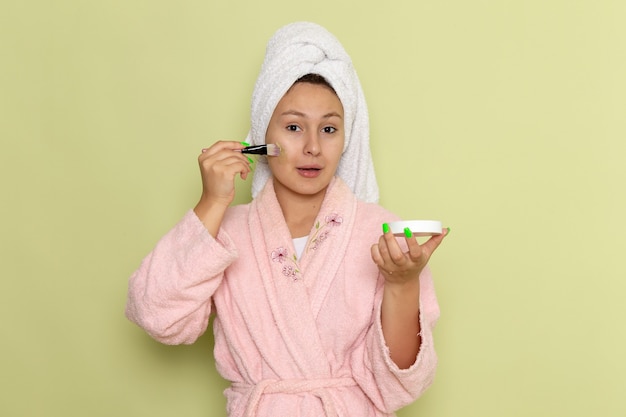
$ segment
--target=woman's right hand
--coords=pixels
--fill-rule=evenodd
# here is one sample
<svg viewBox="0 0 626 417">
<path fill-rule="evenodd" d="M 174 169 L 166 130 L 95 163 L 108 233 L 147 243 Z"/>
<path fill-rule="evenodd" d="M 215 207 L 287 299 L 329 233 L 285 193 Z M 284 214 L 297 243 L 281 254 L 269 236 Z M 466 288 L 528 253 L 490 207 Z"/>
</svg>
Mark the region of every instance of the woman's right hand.
<svg viewBox="0 0 626 417">
<path fill-rule="evenodd" d="M 203 150 L 198 159 L 202 180 L 202 194 L 200 200 L 194 209 L 195 213 L 205 225 L 212 235 L 216 236 L 218 230 L 225 211 L 232 202 L 235 195 L 235 178 L 238 174 L 244 181 L 251 171 L 250 161 L 247 156 L 237 151 L 246 147 L 239 142 L 231 141 L 218 141 L 210 147 Z"/>
</svg>

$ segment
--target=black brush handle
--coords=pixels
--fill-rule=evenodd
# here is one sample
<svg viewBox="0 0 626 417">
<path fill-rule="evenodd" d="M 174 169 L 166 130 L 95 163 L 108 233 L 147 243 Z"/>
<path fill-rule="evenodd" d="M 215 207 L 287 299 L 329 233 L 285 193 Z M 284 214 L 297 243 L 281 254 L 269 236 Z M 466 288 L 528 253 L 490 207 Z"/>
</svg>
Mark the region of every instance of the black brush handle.
<svg viewBox="0 0 626 417">
<path fill-rule="evenodd" d="M 268 145 L 264 144 L 263 145 L 259 145 L 244 147 L 246 148 L 241 149 L 241 153 L 246 154 L 267 155 L 267 146 Z"/>
</svg>

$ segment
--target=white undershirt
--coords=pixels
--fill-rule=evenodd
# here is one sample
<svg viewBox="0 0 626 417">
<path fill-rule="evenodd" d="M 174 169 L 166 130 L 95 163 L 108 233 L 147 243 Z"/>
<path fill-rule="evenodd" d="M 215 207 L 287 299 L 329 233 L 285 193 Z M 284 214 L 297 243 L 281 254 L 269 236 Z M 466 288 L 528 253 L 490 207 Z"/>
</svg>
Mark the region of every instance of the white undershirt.
<svg viewBox="0 0 626 417">
<path fill-rule="evenodd" d="M 300 259 L 303 252 L 305 248 L 308 238 L 308 236 L 304 236 L 304 237 L 295 238 L 291 239 L 293 240 L 293 244 L 296 252 L 297 259 Z"/>
</svg>

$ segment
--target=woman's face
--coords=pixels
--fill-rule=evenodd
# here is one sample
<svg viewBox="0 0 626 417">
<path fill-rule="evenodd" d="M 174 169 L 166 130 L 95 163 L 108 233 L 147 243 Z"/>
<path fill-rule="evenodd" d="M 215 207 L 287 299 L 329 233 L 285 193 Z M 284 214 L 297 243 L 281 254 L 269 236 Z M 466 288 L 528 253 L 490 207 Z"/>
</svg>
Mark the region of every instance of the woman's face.
<svg viewBox="0 0 626 417">
<path fill-rule="evenodd" d="M 335 174 L 344 146 L 344 113 L 342 104 L 335 93 L 327 86 L 302 82 L 293 85 L 280 101 L 274 111 L 266 133 L 266 143 L 279 144 L 282 153 L 277 157 L 268 157 L 268 163 L 274 179 L 274 187 L 278 197 L 289 195 L 306 196 L 323 196 L 328 185 Z"/>
</svg>

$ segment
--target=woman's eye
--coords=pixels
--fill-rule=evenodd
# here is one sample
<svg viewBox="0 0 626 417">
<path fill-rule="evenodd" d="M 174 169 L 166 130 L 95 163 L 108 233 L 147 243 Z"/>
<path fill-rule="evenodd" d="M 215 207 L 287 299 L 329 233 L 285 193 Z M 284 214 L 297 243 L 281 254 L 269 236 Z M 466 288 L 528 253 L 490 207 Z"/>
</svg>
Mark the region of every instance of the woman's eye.
<svg viewBox="0 0 626 417">
<path fill-rule="evenodd" d="M 288 131 L 296 132 L 299 131 L 299 127 L 296 125 L 288 125 L 287 128 Z"/>
<path fill-rule="evenodd" d="M 334 127 L 328 126 L 322 129 L 323 132 L 328 134 L 336 132 L 338 130 Z"/>
</svg>

